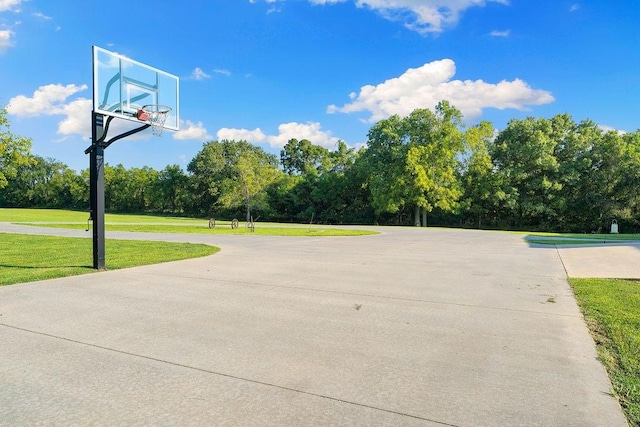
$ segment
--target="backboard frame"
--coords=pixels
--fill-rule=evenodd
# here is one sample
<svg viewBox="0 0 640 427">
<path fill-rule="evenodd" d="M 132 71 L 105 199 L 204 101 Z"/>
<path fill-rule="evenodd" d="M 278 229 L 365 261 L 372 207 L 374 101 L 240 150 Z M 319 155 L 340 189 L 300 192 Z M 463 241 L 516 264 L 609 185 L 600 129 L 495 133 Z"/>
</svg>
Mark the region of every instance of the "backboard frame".
<svg viewBox="0 0 640 427">
<path fill-rule="evenodd" d="M 136 113 L 138 109 L 147 104 L 162 104 L 170 107 L 171 111 L 164 124 L 165 129 L 178 131 L 180 122 L 179 113 L 179 78 L 174 75 L 132 59 L 93 45 L 93 109 L 95 113 L 127 120 L 140 124 L 149 122 L 139 120 Z"/>
</svg>

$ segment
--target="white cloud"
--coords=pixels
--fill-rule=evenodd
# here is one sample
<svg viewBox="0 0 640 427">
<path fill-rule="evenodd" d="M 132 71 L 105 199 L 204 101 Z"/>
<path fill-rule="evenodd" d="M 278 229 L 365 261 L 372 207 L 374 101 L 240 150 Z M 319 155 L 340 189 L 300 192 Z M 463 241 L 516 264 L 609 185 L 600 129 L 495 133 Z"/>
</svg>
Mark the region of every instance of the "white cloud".
<svg viewBox="0 0 640 427">
<path fill-rule="evenodd" d="M 511 30 L 507 30 L 503 31 L 493 30 L 495 31 L 491 31 L 490 35 L 494 37 L 505 37 L 505 38 L 510 36 Z"/>
<path fill-rule="evenodd" d="M 527 83 L 519 79 L 508 81 L 504 80 L 496 84 L 488 83 L 481 80 L 451 80 L 456 72 L 455 62 L 449 58 L 429 63 L 415 69 L 409 69 L 399 77 L 393 78 L 375 86 L 369 85 L 363 86 L 358 94 L 352 92 L 349 96 L 353 101 L 341 107 L 330 105 L 327 109 L 328 113 L 342 112 L 349 113 L 367 111 L 371 114 L 369 121 L 375 122 L 395 114 L 405 116 L 416 108 L 432 108 L 442 100 L 446 100 L 460 110 L 467 119 L 480 116 L 484 108 L 510 109 L 525 110 L 527 105 L 540 105 L 553 102 L 554 98 L 549 91 L 532 89 Z"/>
<path fill-rule="evenodd" d="M 6 107 L 9 114 L 26 117 L 49 116 L 63 116 L 58 125 L 57 133 L 64 136 L 59 142 L 72 135 L 78 135 L 87 141 L 91 135 L 91 120 L 92 100 L 80 97 L 69 102 L 68 98 L 75 94 L 87 89 L 87 85 L 73 85 L 52 84 L 39 87 L 34 93 L 32 97 L 27 97 L 23 95 L 19 95 L 11 99 Z M 129 130 L 134 126 L 131 122 L 123 120 L 116 120 L 111 123 L 109 130 L 109 136 L 117 135 Z M 144 137 L 143 134 L 137 137 Z"/>
<path fill-rule="evenodd" d="M 180 130 L 175 132 L 172 137 L 176 140 L 198 140 L 203 141 L 213 139 L 208 133 L 202 122 L 197 122 L 195 123 L 188 120 L 186 122 L 186 129 L 184 126 L 185 122 L 181 122 Z"/>
<path fill-rule="evenodd" d="M 190 77 L 196 80 L 202 80 L 210 78 L 211 76 L 204 72 L 200 67 L 196 67 L 193 71 Z"/>
<path fill-rule="evenodd" d="M 321 130 L 321 126 L 320 123 L 314 122 L 300 123 L 294 122 L 282 124 L 278 127 L 279 134 L 276 136 L 270 136 L 267 138 L 269 143 L 272 147 L 284 147 L 289 140 L 293 138 L 299 139 L 306 139 L 317 145 L 327 148 L 334 148 L 339 139 L 331 135 L 331 132 Z"/>
<path fill-rule="evenodd" d="M 88 139 L 91 135 L 91 118 L 92 102 L 90 99 L 80 98 L 67 104 L 62 107 L 62 112 L 66 117 L 58 123 L 58 129 L 57 133 L 67 136 L 74 135 L 74 134 L 81 135 L 84 139 Z"/>
<path fill-rule="evenodd" d="M 35 12 L 37 13 L 33 13 L 33 17 L 34 16 L 41 19 L 46 20 L 52 20 L 52 17 L 45 15 L 44 14 L 40 12 Z"/>
<path fill-rule="evenodd" d="M 574 12 L 580 9 L 580 5 L 578 4 L 572 4 L 570 8 L 570 12 Z"/>
<path fill-rule="evenodd" d="M 275 12 L 280 12 L 281 8 L 276 5 L 279 3 L 283 3 L 287 0 L 264 0 L 267 4 L 271 5 L 267 11 L 267 15 Z M 259 0 L 249 0 L 249 3 L 253 4 L 257 4 Z"/>
<path fill-rule="evenodd" d="M 283 148 L 289 140 L 293 138 L 300 139 L 306 139 L 317 145 L 331 149 L 335 148 L 339 138 L 332 136 L 331 132 L 322 130 L 320 123 L 314 122 L 301 123 L 295 122 L 291 122 L 278 125 L 278 135 L 266 135 L 259 127 L 253 130 L 243 129 L 223 128 L 219 130 L 217 134 L 218 140 L 244 140 L 248 142 L 256 144 L 267 143 L 274 148 Z"/>
<path fill-rule="evenodd" d="M 3 53 L 7 48 L 12 46 L 13 44 L 12 40 L 15 34 L 13 31 L 9 30 L 0 30 L 0 53 Z"/>
<path fill-rule="evenodd" d="M 30 98 L 23 95 L 19 95 L 10 99 L 6 110 L 11 114 L 18 116 L 59 115 L 64 113 L 66 107 L 65 103 L 70 96 L 87 89 L 87 85 L 80 85 L 70 84 L 65 86 L 61 84 L 49 84 L 38 88 Z"/>
<path fill-rule="evenodd" d="M 229 70 L 225 69 L 214 69 L 213 72 L 219 74 L 225 75 L 226 76 L 230 76 L 231 74 L 231 72 Z"/>
<path fill-rule="evenodd" d="M 421 34 L 440 33 L 447 28 L 455 26 L 460 19 L 463 12 L 472 7 L 484 7 L 489 3 L 509 4 L 509 0 L 307 0 L 313 5 L 333 5 L 339 3 L 352 2 L 359 8 L 368 8 L 376 12 L 387 20 L 403 22 L 405 27 Z M 286 0 L 264 0 L 271 6 L 267 13 L 278 12 L 280 8 L 279 4 L 285 3 Z M 257 4 L 258 0 L 248 0 L 252 4 Z"/>
<path fill-rule="evenodd" d="M 422 34 L 442 32 L 445 28 L 454 26 L 459 20 L 462 13 L 472 7 L 484 7 L 488 3 L 510 4 L 508 0 L 309 0 L 311 4 L 320 5 L 334 4 L 349 1 L 353 1 L 357 7 L 367 7 L 375 11 L 388 20 L 404 22 L 405 27 Z"/>
<path fill-rule="evenodd" d="M 57 103 L 49 109 L 42 109 L 36 114 L 33 108 L 24 111 L 19 115 L 28 116 L 53 115 L 64 116 L 58 123 L 58 127 L 56 133 L 64 137 L 54 141 L 57 142 L 62 142 L 72 135 L 78 135 L 84 140 L 90 140 L 92 132 L 91 127 L 91 123 L 92 100 L 84 98 L 78 98 L 66 103 Z M 114 120 L 109 127 L 107 139 L 130 130 L 136 126 L 133 123 L 125 120 Z M 144 138 L 145 134 L 140 134 L 128 138 Z"/>
<path fill-rule="evenodd" d="M 0 0 L 0 12 L 12 10 L 13 11 L 19 11 L 16 6 L 19 6 L 22 1 L 23 0 Z"/>
<path fill-rule="evenodd" d="M 615 132 L 619 135 L 623 135 L 627 133 L 626 131 L 622 130 L 606 125 L 598 125 L 598 126 L 602 131 L 606 133 L 611 132 Z"/>
<path fill-rule="evenodd" d="M 221 128 L 217 133 L 217 138 L 219 141 L 224 140 L 235 140 L 237 141 L 244 140 L 251 143 L 257 144 L 266 142 L 267 137 L 259 127 L 253 130 L 244 129 L 228 128 Z"/>
</svg>

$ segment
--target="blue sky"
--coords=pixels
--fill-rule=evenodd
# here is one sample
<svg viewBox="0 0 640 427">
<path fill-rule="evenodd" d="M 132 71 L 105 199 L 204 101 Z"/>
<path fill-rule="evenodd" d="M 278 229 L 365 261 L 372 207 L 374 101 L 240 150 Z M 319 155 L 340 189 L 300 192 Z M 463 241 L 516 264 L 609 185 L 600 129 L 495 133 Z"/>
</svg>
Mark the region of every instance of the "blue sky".
<svg viewBox="0 0 640 427">
<path fill-rule="evenodd" d="M 640 3 L 636 0 L 321 0 L 192 0 L 188 2 L 157 0 L 152 2 L 76 0 L 0 0 L 0 105 L 7 106 L 13 133 L 33 138 L 32 154 L 58 159 L 77 171 L 88 168 L 88 158 L 83 151 L 89 145 L 92 89 L 91 46 L 95 45 L 180 76 L 180 130 L 156 138 L 148 131 L 110 145 L 105 155 L 108 164 L 161 169 L 173 163 L 185 168 L 206 141 L 221 139 L 245 139 L 276 155 L 290 138 L 306 139 L 331 149 L 339 139 L 354 147 L 361 147 L 372 124 L 392 114 L 404 115 L 416 108 L 432 108 L 444 98 L 462 111 L 469 126 L 487 119 L 501 130 L 510 119 L 568 113 L 577 121 L 589 118 L 607 129 L 634 131 L 640 127 Z M 109 137 L 132 125 L 122 119 Z"/>
</svg>

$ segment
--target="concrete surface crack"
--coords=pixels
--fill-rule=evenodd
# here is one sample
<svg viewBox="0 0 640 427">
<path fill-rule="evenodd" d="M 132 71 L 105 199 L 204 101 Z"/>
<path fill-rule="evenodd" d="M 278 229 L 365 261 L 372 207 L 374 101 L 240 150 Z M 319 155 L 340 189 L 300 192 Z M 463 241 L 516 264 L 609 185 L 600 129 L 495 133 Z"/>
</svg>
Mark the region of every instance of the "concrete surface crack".
<svg viewBox="0 0 640 427">
<path fill-rule="evenodd" d="M 0 323 L 0 326 L 20 331 L 77 344 L 110 352 L 126 355 L 191 370 L 217 376 L 251 383 L 286 391 L 329 400 L 341 403 L 374 410 L 429 422 L 444 426 L 457 427 L 461 426 L 411 414 L 378 407 L 325 395 L 297 389 L 234 375 L 210 370 L 152 357 L 85 342 L 64 337 L 2 323 Z"/>
</svg>

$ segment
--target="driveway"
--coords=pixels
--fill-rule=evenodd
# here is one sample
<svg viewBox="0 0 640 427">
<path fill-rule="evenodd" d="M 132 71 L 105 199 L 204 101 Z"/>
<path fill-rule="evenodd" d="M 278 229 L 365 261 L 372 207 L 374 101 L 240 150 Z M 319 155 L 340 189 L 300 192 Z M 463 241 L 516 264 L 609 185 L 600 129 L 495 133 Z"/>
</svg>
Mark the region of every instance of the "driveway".
<svg viewBox="0 0 640 427">
<path fill-rule="evenodd" d="M 298 237 L 165 235 L 108 232 L 108 238 L 203 242 L 222 247 L 221 253 L 203 258 L 2 287 L 0 297 L 0 425 L 299 425 L 626 426 L 620 407 L 610 393 L 610 385 L 566 279 L 565 267 L 556 249 L 530 247 L 517 235 L 499 232 L 379 227 L 380 236 L 307 238 Z M 61 230 L 0 225 L 1 232 L 57 233 Z M 67 230 L 63 234 L 81 236 L 89 233 Z"/>
</svg>

